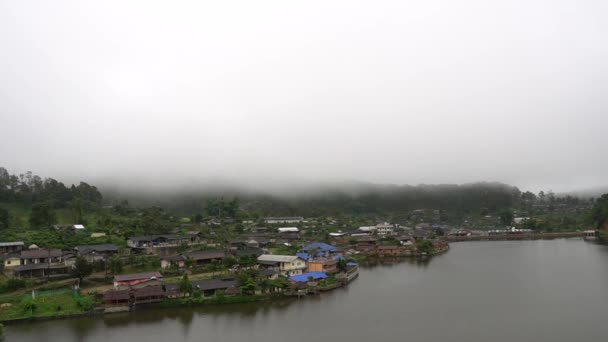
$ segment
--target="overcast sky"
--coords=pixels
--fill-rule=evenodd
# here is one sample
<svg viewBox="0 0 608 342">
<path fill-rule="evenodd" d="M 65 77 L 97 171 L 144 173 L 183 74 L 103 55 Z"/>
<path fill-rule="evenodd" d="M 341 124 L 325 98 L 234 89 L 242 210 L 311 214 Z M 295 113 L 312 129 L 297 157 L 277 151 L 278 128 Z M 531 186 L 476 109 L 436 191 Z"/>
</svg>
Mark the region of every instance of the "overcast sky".
<svg viewBox="0 0 608 342">
<path fill-rule="evenodd" d="M 608 184 L 608 1 L 511 0 L 345 1 L 200 1 L 193 2 L 115 1 L 0 1 L 0 164 L 13 173 L 27 171 L 64 180 L 121 178 L 129 182 L 233 179 L 251 184 L 296 179 L 308 181 L 349 180 L 404 184 L 500 181 L 526 188 L 560 191 Z"/>
</svg>

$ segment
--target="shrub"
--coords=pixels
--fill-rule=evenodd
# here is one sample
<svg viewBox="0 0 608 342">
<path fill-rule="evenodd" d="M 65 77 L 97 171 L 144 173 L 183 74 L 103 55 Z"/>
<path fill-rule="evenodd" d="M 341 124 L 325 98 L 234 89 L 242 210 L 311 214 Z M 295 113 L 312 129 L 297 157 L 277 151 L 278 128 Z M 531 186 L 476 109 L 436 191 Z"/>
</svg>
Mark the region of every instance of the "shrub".
<svg viewBox="0 0 608 342">
<path fill-rule="evenodd" d="M 12 292 L 22 288 L 26 288 L 26 284 L 25 280 L 16 278 L 9 278 L 8 280 L 1 284 L 0 285 L 0 293 L 3 293 Z"/>
<path fill-rule="evenodd" d="M 91 298 L 87 297 L 78 297 L 76 300 L 78 306 L 84 311 L 90 311 L 93 307 L 93 301 Z"/>
</svg>

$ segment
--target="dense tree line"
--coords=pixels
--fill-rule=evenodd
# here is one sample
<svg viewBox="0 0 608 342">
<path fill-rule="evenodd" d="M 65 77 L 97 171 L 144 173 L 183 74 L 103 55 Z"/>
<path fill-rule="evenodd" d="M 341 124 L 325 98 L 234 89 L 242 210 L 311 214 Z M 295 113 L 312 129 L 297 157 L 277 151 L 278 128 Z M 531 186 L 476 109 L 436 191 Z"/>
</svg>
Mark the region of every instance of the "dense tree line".
<svg viewBox="0 0 608 342">
<path fill-rule="evenodd" d="M 0 202 L 17 204 L 27 208 L 31 207 L 31 213 L 29 219 L 30 228 L 45 228 L 57 223 L 55 209 L 62 209 L 67 208 L 72 211 L 75 223 L 82 223 L 84 212 L 99 207 L 103 197 L 96 187 L 83 182 L 69 187 L 52 178 L 42 178 L 30 172 L 18 175 L 11 174 L 4 168 L 0 166 Z M 8 228 L 10 220 L 10 214 L 8 210 L 0 209 L 0 228 Z"/>
<path fill-rule="evenodd" d="M 71 185 L 69 188 L 62 183 L 52 178 L 47 178 L 43 179 L 29 171 L 24 174 L 16 175 L 11 175 L 4 167 L 0 167 L 0 201 L 7 202 L 15 202 L 30 205 L 37 203 L 46 203 L 53 208 L 65 208 L 74 205 L 74 202 L 80 202 L 79 206 L 98 206 L 101 202 L 102 196 L 96 187 L 83 182 L 78 185 Z"/>
</svg>

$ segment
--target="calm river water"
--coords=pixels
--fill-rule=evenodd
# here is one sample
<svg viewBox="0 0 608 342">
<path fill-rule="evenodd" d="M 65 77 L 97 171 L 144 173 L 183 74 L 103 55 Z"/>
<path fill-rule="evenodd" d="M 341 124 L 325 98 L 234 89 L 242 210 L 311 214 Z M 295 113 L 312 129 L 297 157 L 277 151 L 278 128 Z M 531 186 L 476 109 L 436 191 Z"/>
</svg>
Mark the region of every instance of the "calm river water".
<svg viewBox="0 0 608 342">
<path fill-rule="evenodd" d="M 360 276 L 349 287 L 315 297 L 271 303 L 140 311 L 135 313 L 42 322 L 6 327 L 7 341 L 161 341 L 165 342 L 188 341 L 248 341 L 257 342 L 288 341 L 330 341 L 334 342 L 351 341 L 494 341 L 601 341 L 607 339 L 606 320 L 608 313 L 608 247 L 574 239 L 545 241 L 465 242 L 453 243 L 449 252 L 424 263 L 410 261 L 361 268 Z"/>
</svg>

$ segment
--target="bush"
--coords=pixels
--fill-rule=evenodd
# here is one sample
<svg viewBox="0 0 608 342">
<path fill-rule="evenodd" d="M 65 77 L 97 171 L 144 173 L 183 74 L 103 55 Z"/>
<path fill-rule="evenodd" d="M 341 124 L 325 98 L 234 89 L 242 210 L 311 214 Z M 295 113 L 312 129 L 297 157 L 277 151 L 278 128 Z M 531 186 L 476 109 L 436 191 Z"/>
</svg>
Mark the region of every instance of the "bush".
<svg viewBox="0 0 608 342">
<path fill-rule="evenodd" d="M 90 311 L 93 307 L 93 301 L 91 298 L 87 297 L 78 297 L 76 300 L 78 306 L 84 311 Z"/>
<path fill-rule="evenodd" d="M 12 292 L 26 287 L 26 283 L 25 280 L 16 278 L 9 278 L 8 280 L 1 284 L 0 285 L 0 293 L 3 293 Z"/>
</svg>

